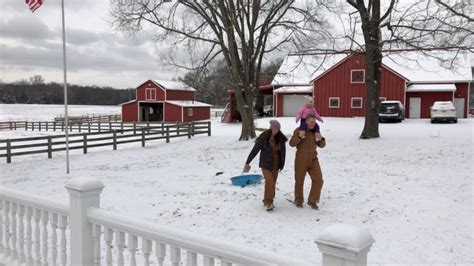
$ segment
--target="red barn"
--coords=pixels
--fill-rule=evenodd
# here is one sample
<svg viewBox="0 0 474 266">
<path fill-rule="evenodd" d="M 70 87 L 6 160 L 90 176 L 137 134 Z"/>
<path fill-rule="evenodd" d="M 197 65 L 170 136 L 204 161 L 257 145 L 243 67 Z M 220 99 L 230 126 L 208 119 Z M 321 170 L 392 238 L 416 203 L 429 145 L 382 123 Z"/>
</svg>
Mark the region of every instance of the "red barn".
<svg viewBox="0 0 474 266">
<path fill-rule="evenodd" d="M 125 122 L 183 122 L 210 119 L 210 109 L 211 105 L 193 100 L 195 97 L 196 90 L 179 81 L 148 80 L 136 88 L 136 99 L 122 104 L 122 120 Z"/>
<path fill-rule="evenodd" d="M 302 93 L 297 93 L 297 90 L 282 90 L 297 85 L 301 89 L 304 84 L 304 80 L 310 81 L 312 92 L 308 90 L 304 93 L 313 95 L 316 108 L 322 116 L 339 117 L 345 117 L 364 116 L 365 112 L 366 89 L 365 82 L 365 62 L 363 54 L 359 53 L 346 54 L 341 53 L 337 54 L 321 54 L 301 56 L 288 56 L 272 84 L 284 86 L 274 93 L 275 112 L 276 116 L 290 116 L 295 114 L 298 106 L 303 104 Z M 469 92 L 469 83 L 472 79 L 471 67 L 468 56 L 462 56 L 451 69 L 440 66 L 437 60 L 420 54 L 414 51 L 397 52 L 383 57 L 380 100 L 399 100 L 406 106 L 406 117 L 413 118 L 430 118 L 430 107 L 434 101 L 453 101 L 456 107 L 459 118 L 467 118 L 468 114 Z M 292 103 L 285 103 L 288 98 Z M 298 105 L 292 102 L 299 101 Z"/>
</svg>

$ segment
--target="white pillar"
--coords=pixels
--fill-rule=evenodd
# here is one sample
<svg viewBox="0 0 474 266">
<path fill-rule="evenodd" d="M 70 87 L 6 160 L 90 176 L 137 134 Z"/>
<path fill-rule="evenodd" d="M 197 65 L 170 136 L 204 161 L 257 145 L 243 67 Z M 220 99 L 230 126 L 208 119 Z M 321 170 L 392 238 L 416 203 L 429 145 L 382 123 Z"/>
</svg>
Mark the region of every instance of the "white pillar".
<svg viewBox="0 0 474 266">
<path fill-rule="evenodd" d="M 325 228 L 316 241 L 319 249 L 323 253 L 322 265 L 324 266 L 328 265 L 335 266 L 363 266 L 367 265 L 367 254 L 375 240 L 368 231 L 352 225 L 344 224 L 334 224 Z"/>
<path fill-rule="evenodd" d="M 100 207 L 100 194 L 104 186 L 102 182 L 96 179 L 86 178 L 77 178 L 69 181 L 65 186 L 70 194 L 70 235 L 71 265 L 93 265 L 94 245 L 94 240 L 92 234 L 92 225 L 87 220 L 87 210 L 91 207 Z"/>
</svg>

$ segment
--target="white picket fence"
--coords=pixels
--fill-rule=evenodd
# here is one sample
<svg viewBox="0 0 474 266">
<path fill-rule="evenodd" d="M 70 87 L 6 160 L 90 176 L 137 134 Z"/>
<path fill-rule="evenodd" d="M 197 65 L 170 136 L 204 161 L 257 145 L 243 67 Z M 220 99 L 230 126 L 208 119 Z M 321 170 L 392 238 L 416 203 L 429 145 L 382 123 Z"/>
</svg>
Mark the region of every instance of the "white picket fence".
<svg viewBox="0 0 474 266">
<path fill-rule="evenodd" d="M 122 265 L 127 264 L 134 265 L 210 265 L 311 265 L 308 261 L 257 250 L 253 248 L 213 239 L 205 236 L 182 231 L 110 212 L 100 208 L 100 195 L 104 187 L 103 183 L 94 179 L 83 178 L 69 181 L 66 186 L 70 196 L 69 204 L 61 203 L 20 191 L 0 186 L 0 265 Z M 342 225 L 332 225 L 318 239 L 318 245 L 323 254 L 323 265 L 366 265 L 368 252 L 374 240 L 367 231 L 354 227 Z"/>
</svg>

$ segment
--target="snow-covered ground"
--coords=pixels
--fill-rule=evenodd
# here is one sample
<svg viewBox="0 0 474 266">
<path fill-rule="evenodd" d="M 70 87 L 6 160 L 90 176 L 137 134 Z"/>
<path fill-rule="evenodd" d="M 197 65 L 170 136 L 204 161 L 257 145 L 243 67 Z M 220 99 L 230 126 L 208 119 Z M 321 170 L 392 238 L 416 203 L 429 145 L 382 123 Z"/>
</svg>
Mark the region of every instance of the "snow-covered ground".
<svg viewBox="0 0 474 266">
<path fill-rule="evenodd" d="M 198 136 L 192 139 L 172 139 L 168 145 L 159 140 L 142 148 L 137 143 L 118 147 L 117 151 L 91 149 L 86 156 L 79 151 L 71 151 L 71 174 L 65 175 L 65 154 L 55 154 L 49 161 L 45 155 L 17 157 L 11 165 L 0 160 L 1 178 L 3 185 L 64 201 L 68 197 L 63 185 L 68 179 L 78 177 L 97 177 L 106 184 L 100 204 L 106 209 L 182 229 L 290 256 L 307 259 L 319 265 L 321 258 L 315 240 L 323 228 L 338 222 L 353 224 L 368 229 L 376 240 L 369 254 L 369 263 L 416 264 L 474 263 L 473 182 L 474 119 L 460 119 L 458 124 L 430 124 L 428 120 L 406 120 L 402 123 L 384 124 L 380 126 L 381 138 L 372 140 L 357 139 L 364 124 L 362 118 L 325 118 L 325 123 L 321 125 L 323 135 L 327 138 L 327 147 L 318 151 L 325 181 L 319 212 L 306 207 L 299 210 L 285 199 L 292 196 L 293 184 L 294 148 L 288 148 L 286 166 L 279 177 L 277 186 L 276 211 L 268 214 L 262 207 L 263 185 L 241 188 L 230 185 L 230 177 L 240 174 L 254 141 L 239 142 L 240 124 L 223 124 L 213 119 L 212 137 Z M 295 125 L 292 118 L 279 118 L 283 125 L 282 131 L 289 136 Z M 268 127 L 268 119 L 257 120 L 258 127 Z M 257 157 L 252 163 L 252 171 L 259 172 Z M 310 182 L 307 178 L 306 193 Z"/>
<path fill-rule="evenodd" d="M 29 104 L 0 104 L 0 121 L 20 120 L 37 121 L 51 121 L 56 117 L 64 117 L 64 106 L 62 105 Z M 69 116 L 82 116 L 105 115 L 113 115 L 121 113 L 121 105 L 112 106 L 79 105 L 78 105 L 68 105 L 68 112 Z"/>
</svg>

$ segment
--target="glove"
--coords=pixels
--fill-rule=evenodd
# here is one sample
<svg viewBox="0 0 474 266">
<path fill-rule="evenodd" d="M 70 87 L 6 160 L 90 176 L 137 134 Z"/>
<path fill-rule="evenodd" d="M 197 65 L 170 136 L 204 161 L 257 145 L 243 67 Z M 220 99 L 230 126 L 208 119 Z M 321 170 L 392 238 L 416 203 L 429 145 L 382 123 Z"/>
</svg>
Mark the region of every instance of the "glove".
<svg viewBox="0 0 474 266">
<path fill-rule="evenodd" d="M 243 173 L 248 173 L 250 171 L 251 167 L 249 164 L 245 164 L 243 171 Z"/>
</svg>

